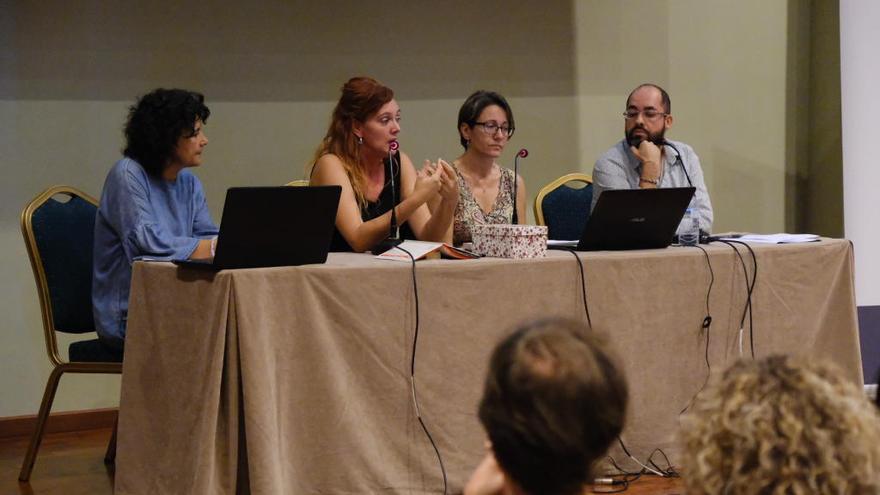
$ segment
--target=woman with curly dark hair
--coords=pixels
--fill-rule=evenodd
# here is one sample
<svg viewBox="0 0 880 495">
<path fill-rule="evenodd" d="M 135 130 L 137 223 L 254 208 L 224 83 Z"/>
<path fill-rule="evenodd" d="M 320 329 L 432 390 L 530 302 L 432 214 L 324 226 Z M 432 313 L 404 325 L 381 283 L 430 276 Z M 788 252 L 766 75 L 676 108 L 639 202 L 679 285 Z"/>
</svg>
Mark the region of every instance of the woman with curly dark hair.
<svg viewBox="0 0 880 495">
<path fill-rule="evenodd" d="M 107 176 L 102 193 L 95 226 L 92 296 L 94 317 L 97 333 L 103 342 L 116 349 L 122 348 L 125 335 L 132 261 L 140 257 L 166 259 L 211 258 L 218 229 L 210 215 L 200 181 L 185 168 L 201 166 L 203 151 L 208 141 L 202 129 L 210 114 L 201 94 L 179 89 L 158 89 L 140 98 L 130 109 L 125 129 L 126 144 L 123 158 L 114 165 Z"/>
</svg>

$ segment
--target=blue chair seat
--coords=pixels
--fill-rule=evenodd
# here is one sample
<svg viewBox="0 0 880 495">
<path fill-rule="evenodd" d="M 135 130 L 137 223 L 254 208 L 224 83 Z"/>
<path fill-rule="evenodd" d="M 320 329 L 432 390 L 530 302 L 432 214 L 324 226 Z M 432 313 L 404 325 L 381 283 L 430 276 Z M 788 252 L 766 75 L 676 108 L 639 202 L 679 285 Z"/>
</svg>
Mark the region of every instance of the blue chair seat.
<svg viewBox="0 0 880 495">
<path fill-rule="evenodd" d="M 121 363 L 123 359 L 123 351 L 112 349 L 104 344 L 98 339 L 92 339 L 90 340 L 73 342 L 69 346 L 68 350 L 69 354 L 69 360 L 73 362 L 100 362 Z"/>
</svg>

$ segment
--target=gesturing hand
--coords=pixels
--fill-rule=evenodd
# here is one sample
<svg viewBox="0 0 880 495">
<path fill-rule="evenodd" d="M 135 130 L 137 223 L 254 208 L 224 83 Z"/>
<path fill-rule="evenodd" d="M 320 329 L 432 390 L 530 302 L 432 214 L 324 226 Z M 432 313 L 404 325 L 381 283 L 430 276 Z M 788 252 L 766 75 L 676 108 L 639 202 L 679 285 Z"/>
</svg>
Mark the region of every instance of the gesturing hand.
<svg viewBox="0 0 880 495">
<path fill-rule="evenodd" d="M 505 475 L 498 464 L 491 449 L 485 456 L 468 481 L 463 491 L 463 495 L 504 495 L 508 492 L 505 481 Z"/>
<path fill-rule="evenodd" d="M 436 164 L 432 164 L 441 174 L 441 181 L 440 194 L 444 201 L 457 204 L 459 197 L 459 187 L 455 172 L 452 166 L 441 158 Z"/>
<path fill-rule="evenodd" d="M 431 162 L 426 160 L 424 165 L 417 175 L 413 194 L 423 202 L 431 200 L 441 189 L 442 172 L 438 170 L 436 166 L 432 166 Z"/>
</svg>

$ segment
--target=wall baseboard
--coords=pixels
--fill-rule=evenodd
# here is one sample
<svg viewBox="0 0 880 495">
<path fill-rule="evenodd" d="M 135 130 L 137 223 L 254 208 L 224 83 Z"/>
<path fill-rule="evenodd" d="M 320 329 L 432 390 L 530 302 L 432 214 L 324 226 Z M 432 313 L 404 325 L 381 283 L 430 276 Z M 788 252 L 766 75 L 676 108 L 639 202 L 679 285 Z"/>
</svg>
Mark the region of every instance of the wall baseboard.
<svg viewBox="0 0 880 495">
<path fill-rule="evenodd" d="M 106 408 L 87 410 L 53 413 L 49 416 L 46 427 L 46 433 L 54 433 L 78 431 L 103 428 L 112 428 L 116 421 L 118 408 Z M 36 415 L 29 415 L 0 418 L 0 438 L 6 438 L 32 435 L 36 424 Z"/>
</svg>

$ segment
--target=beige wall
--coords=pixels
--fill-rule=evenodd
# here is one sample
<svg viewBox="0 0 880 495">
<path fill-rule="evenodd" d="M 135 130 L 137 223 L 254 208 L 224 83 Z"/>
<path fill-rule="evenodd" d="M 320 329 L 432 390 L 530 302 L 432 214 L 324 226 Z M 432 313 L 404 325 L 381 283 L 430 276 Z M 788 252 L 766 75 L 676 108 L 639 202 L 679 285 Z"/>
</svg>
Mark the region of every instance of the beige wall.
<svg viewBox="0 0 880 495">
<path fill-rule="evenodd" d="M 714 232 L 737 230 L 772 232 L 784 230 L 785 164 L 786 25 L 788 12 L 786 2 L 728 2 L 693 0 L 654 2 L 631 0 L 616 2 L 576 2 L 576 62 L 578 87 L 581 167 L 589 172 L 597 155 L 623 136 L 622 113 L 628 91 L 643 81 L 658 83 L 670 93 L 674 123 L 667 136 L 691 144 L 700 157 L 715 213 Z"/>
<path fill-rule="evenodd" d="M 178 3 L 164 1 L 138 7 L 107 6 L 102 2 L 19 2 L 0 21 L 0 160 L 3 176 L 0 206 L 0 309 L 7 323 L 0 328 L 0 417 L 35 413 L 49 369 L 43 351 L 35 289 L 18 228 L 18 213 L 26 201 L 48 185 L 67 182 L 98 196 L 106 169 L 118 158 L 125 110 L 135 96 L 158 86 L 180 86 L 203 90 L 213 113 L 206 129 L 211 142 L 200 174 L 213 212 L 218 220 L 225 189 L 233 185 L 278 184 L 303 176 L 305 165 L 322 134 L 341 83 L 352 74 L 371 74 L 395 88 L 403 113 L 402 146 L 418 164 L 423 158 L 454 158 L 460 150 L 454 124 L 460 102 L 476 88 L 494 89 L 508 96 L 516 114 L 517 132 L 501 162 L 508 165 L 519 146 L 531 151 L 521 170 L 532 198 L 539 186 L 566 172 L 591 169 L 596 156 L 621 137 L 623 100 L 631 87 L 648 79 L 668 87 L 677 124 L 669 136 L 692 144 L 701 157 L 716 213 L 716 230 L 778 231 L 785 228 L 786 99 L 788 6 L 785 2 L 621 1 L 515 1 L 504 3 L 460 1 L 440 2 L 339 2 L 261 3 L 247 7 L 224 1 L 181 9 Z M 55 410 L 84 409 L 114 405 L 118 399 L 118 378 L 64 378 Z"/>
</svg>

